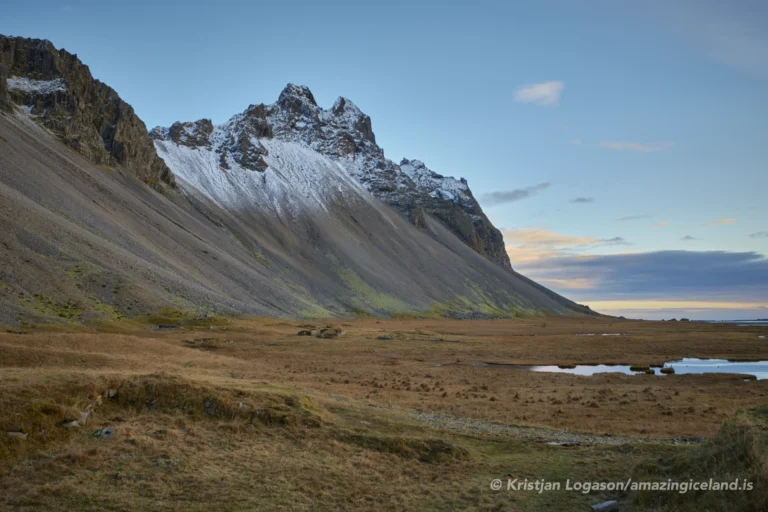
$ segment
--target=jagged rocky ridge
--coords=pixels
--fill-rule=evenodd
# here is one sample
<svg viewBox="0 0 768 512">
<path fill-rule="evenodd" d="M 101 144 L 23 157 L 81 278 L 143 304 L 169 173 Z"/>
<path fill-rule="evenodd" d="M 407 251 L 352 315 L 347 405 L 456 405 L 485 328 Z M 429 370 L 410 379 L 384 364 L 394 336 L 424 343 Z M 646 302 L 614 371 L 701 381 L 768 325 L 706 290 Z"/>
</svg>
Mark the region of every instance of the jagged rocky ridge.
<svg viewBox="0 0 768 512">
<path fill-rule="evenodd" d="M 75 56 L 64 50 L 57 50 L 49 40 L 0 36 L 0 67 L 5 69 L 7 80 L 0 79 L 0 107 L 10 100 L 24 108 L 30 116 L 58 135 L 64 143 L 73 148 L 95 164 L 121 167 L 159 190 L 176 185 L 173 174 L 155 152 L 144 123 L 136 115 L 132 107 L 123 101 L 113 89 L 93 78 L 88 67 Z"/>
<path fill-rule="evenodd" d="M 268 167 L 265 158 L 268 153 L 262 141 L 268 139 L 297 142 L 337 161 L 375 196 L 404 214 L 416 227 L 425 228 L 425 213 L 434 216 L 474 250 L 506 268 L 511 268 L 501 233 L 491 223 L 474 197 L 465 180 L 442 176 L 430 170 L 419 160 L 402 160 L 399 165 L 386 158 L 382 149 L 376 143 L 370 118 L 348 99 L 340 96 L 329 111 L 319 107 L 308 87 L 289 84 L 281 93 L 277 102 L 271 105 L 253 105 L 221 126 L 214 126 L 210 120 L 205 119 L 194 122 L 177 122 L 169 128 L 154 128 L 150 135 L 162 144 L 157 146 L 161 157 L 168 154 L 166 143 L 216 152 L 222 173 L 236 166 L 261 173 Z"/>
</svg>

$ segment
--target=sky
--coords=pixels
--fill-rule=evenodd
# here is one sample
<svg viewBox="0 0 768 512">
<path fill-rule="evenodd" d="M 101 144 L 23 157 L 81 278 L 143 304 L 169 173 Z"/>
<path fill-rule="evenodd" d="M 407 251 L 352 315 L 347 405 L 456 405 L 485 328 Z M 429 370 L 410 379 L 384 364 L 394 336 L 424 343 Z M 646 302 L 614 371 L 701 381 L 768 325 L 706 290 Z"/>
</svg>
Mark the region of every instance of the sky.
<svg viewBox="0 0 768 512">
<path fill-rule="evenodd" d="M 252 104 L 274 102 L 287 82 L 308 85 L 321 106 L 330 107 L 338 96 L 350 98 L 371 117 L 377 141 L 390 159 L 419 159 L 437 173 L 465 178 L 489 217 L 504 235 L 513 268 L 572 299 L 605 313 L 640 318 L 730 319 L 768 317 L 768 3 L 761 0 L 591 1 L 410 1 L 175 2 L 36 1 L 3 6 L 0 34 L 45 38 L 81 57 L 97 78 L 114 87 L 150 127 L 207 117 L 220 124 Z"/>
</svg>

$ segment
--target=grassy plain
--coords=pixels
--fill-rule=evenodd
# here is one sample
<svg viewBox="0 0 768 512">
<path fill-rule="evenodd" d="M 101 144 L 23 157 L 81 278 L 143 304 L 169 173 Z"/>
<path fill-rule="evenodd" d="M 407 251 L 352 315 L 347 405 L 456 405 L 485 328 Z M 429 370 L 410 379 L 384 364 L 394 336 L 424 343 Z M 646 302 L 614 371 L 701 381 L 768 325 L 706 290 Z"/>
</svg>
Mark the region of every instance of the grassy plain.
<svg viewBox="0 0 768 512">
<path fill-rule="evenodd" d="M 768 380 L 746 382 L 741 375 L 639 375 L 605 374 L 588 377 L 510 369 L 494 365 L 613 363 L 648 365 L 682 357 L 768 360 L 765 328 L 673 322 L 641 322 L 596 318 L 549 318 L 479 321 L 438 319 L 332 320 L 346 332 L 336 339 L 297 335 L 297 331 L 329 324 L 268 318 L 228 319 L 217 317 L 182 322 L 179 329 L 159 331 L 136 319 L 97 325 L 39 326 L 0 334 L 0 510 L 455 510 L 584 510 L 605 499 L 618 499 L 625 510 L 764 510 L 768 505 Z M 748 478 L 756 488 L 750 492 L 710 493 L 550 492 L 490 490 L 494 478 L 555 481 L 624 481 L 629 477 L 655 480 Z M 115 430 L 111 440 L 93 434 L 105 426 Z M 88 412 L 87 420 L 77 428 L 64 428 L 66 422 L 79 419 Z"/>
</svg>

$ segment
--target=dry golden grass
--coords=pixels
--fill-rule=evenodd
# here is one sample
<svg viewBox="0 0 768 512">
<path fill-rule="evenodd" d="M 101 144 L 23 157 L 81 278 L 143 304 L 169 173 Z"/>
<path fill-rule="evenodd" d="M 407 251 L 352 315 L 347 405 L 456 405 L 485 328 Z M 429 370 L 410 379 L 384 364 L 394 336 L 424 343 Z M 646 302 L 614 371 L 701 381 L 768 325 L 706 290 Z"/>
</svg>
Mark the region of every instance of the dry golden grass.
<svg viewBox="0 0 768 512">
<path fill-rule="evenodd" d="M 311 324 L 267 318 L 198 321 L 179 330 L 156 332 L 136 321 L 53 330 L 44 326 L 24 334 L 0 333 L 0 430 L 28 433 L 27 439 L 0 438 L 0 510 L 252 510 L 259 509 L 324 510 L 578 509 L 609 497 L 632 503 L 633 497 L 568 493 L 493 493 L 488 486 L 492 478 L 621 479 L 663 460 L 676 460 L 698 454 L 699 446 L 646 443 L 561 448 L 491 432 L 444 430 L 437 424 L 420 422 L 410 411 L 426 411 L 507 424 L 643 438 L 710 437 L 739 411 L 768 403 L 768 381 L 744 382 L 741 377 L 724 375 L 629 376 L 612 374 L 588 377 L 473 366 L 476 362 L 569 364 L 592 362 L 649 365 L 684 356 L 768 360 L 768 344 L 757 338 L 757 329 L 695 324 L 634 322 L 599 319 L 558 319 L 475 321 L 370 319 L 334 321 L 346 334 L 332 340 L 295 334 Z M 88 423 L 77 429 L 64 429 L 61 424 L 89 411 Z M 106 425 L 116 430 L 115 439 L 99 439 L 92 434 Z M 667 506 L 644 496 L 633 503 Z M 616 332 L 623 336 L 576 336 Z M 103 396 L 112 388 L 117 396 Z"/>
</svg>

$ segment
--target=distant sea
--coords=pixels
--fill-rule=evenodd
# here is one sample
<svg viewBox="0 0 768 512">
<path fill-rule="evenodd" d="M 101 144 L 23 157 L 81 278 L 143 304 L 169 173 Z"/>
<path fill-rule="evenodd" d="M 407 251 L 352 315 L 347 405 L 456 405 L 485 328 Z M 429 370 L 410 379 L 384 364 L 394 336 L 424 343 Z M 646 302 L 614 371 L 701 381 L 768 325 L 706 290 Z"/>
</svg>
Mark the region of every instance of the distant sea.
<svg viewBox="0 0 768 512">
<path fill-rule="evenodd" d="M 757 319 L 753 320 L 699 320 L 700 322 L 711 323 L 735 324 L 742 325 L 768 326 L 768 319 Z"/>
</svg>

